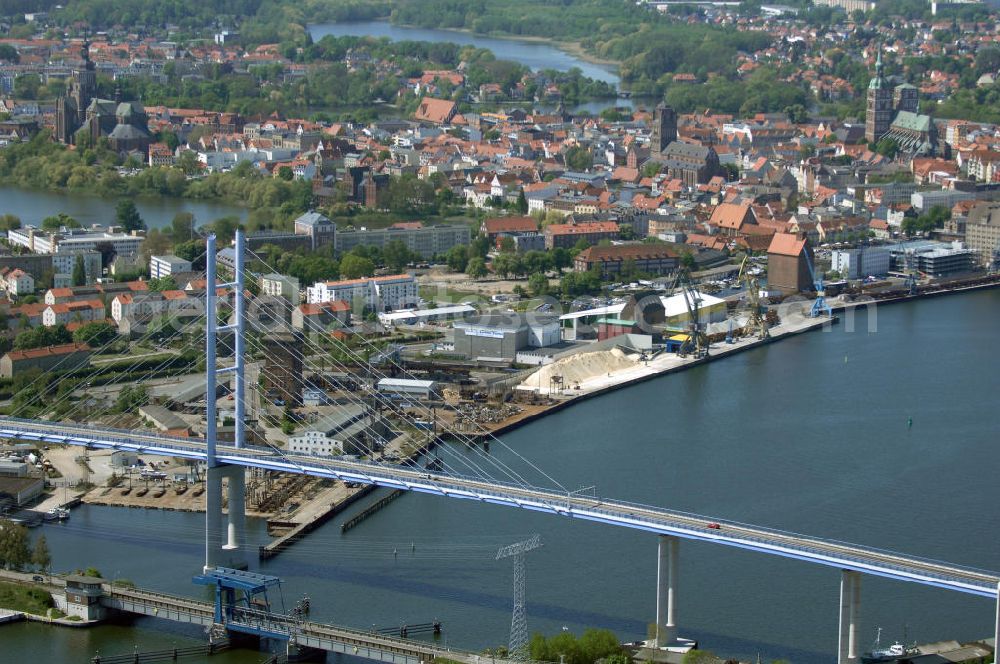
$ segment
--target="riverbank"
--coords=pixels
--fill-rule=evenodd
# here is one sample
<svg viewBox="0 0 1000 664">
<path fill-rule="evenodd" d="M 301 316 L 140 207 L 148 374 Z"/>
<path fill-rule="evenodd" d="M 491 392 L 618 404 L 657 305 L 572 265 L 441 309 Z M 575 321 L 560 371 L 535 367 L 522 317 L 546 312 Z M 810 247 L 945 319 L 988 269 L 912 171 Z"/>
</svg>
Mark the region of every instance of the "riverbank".
<svg viewBox="0 0 1000 664">
<path fill-rule="evenodd" d="M 558 400 L 550 405 L 538 407 L 531 412 L 520 414 L 515 418 L 492 429 L 470 436 L 477 440 L 484 440 L 516 429 L 547 416 L 588 400 L 623 388 L 682 371 L 800 334 L 837 324 L 838 318 L 805 318 L 786 323 L 780 323 L 769 330 L 771 336 L 762 340 L 752 337 L 735 339 L 732 344 L 717 343 L 709 347 L 709 355 L 703 358 L 680 357 L 672 353 L 664 353 L 652 359 L 625 369 L 610 372 L 603 376 L 597 376 L 581 383 L 578 391 L 574 389 L 571 396 L 560 398 L 559 394 L 551 394 L 548 387 L 530 385 L 532 377 L 528 377 L 517 389 L 543 394 Z"/>
</svg>

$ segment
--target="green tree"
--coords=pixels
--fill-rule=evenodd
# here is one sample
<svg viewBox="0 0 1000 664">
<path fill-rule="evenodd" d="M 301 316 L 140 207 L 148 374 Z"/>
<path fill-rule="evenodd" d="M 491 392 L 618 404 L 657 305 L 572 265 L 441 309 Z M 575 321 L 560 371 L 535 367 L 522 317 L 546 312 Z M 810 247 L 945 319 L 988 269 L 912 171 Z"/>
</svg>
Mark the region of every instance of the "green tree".
<svg viewBox="0 0 1000 664">
<path fill-rule="evenodd" d="M 157 278 L 153 278 L 148 281 L 148 290 L 154 292 L 159 292 L 173 290 L 178 290 L 178 286 L 175 280 L 172 276 L 169 275 Z"/>
<path fill-rule="evenodd" d="M 565 162 L 567 167 L 575 171 L 585 171 L 591 168 L 593 164 L 593 157 L 588 149 L 582 146 L 577 145 L 570 148 L 565 154 Z"/>
<path fill-rule="evenodd" d="M 185 242 L 194 239 L 195 225 L 195 218 L 193 214 L 189 212 L 181 212 L 174 215 L 171 224 L 170 236 L 175 243 Z"/>
<path fill-rule="evenodd" d="M 134 203 L 131 199 L 121 199 L 116 206 L 116 224 L 120 226 L 127 232 L 143 230 L 147 227 L 142 219 Z"/>
<path fill-rule="evenodd" d="M 19 229 L 21 226 L 21 222 L 20 218 L 12 214 L 4 214 L 0 216 L 0 230 L 6 231 Z"/>
<path fill-rule="evenodd" d="M 885 156 L 891 159 L 895 157 L 899 150 L 899 145 L 893 138 L 887 137 L 883 137 L 874 145 L 874 151 L 881 155 Z"/>
<path fill-rule="evenodd" d="M 573 259 L 569 251 L 563 247 L 557 247 L 551 251 L 551 259 L 553 266 L 558 270 L 569 267 L 573 264 Z"/>
<path fill-rule="evenodd" d="M 492 262 L 492 266 L 495 273 L 502 278 L 508 278 L 516 273 L 516 264 L 514 256 L 508 253 L 502 253 L 494 257 Z"/>
<path fill-rule="evenodd" d="M 69 343 L 72 341 L 72 337 L 63 324 L 50 327 L 38 327 L 20 332 L 15 338 L 14 343 L 14 348 L 20 350 L 58 345 Z"/>
<path fill-rule="evenodd" d="M 799 124 L 807 122 L 809 118 L 808 110 L 801 104 L 794 104 L 785 108 L 784 113 L 788 116 L 790 123 Z"/>
<path fill-rule="evenodd" d="M 194 151 L 185 149 L 180 152 L 175 161 L 176 167 L 180 169 L 185 175 L 193 175 L 197 173 L 201 170 L 201 164 L 198 159 L 197 155 Z"/>
<path fill-rule="evenodd" d="M 528 214 L 529 206 L 524 192 L 522 188 L 519 193 L 515 208 L 518 213 L 523 215 Z"/>
<path fill-rule="evenodd" d="M 543 273 L 537 272 L 529 276 L 528 285 L 531 292 L 536 296 L 543 296 L 547 294 L 549 285 L 547 277 Z"/>
<path fill-rule="evenodd" d="M 149 398 L 147 389 L 145 385 L 137 385 L 131 386 L 127 385 L 121 389 L 115 402 L 114 411 L 118 413 L 130 413 L 139 407 L 149 403 Z"/>
<path fill-rule="evenodd" d="M 27 528 L 4 518 L 0 523 L 0 565 L 8 569 L 22 569 L 31 562 L 31 552 Z"/>
<path fill-rule="evenodd" d="M 31 556 L 31 563 L 41 571 L 47 573 L 51 566 L 51 556 L 44 533 L 37 538 Z"/>
<path fill-rule="evenodd" d="M 339 266 L 341 275 L 347 279 L 355 279 L 370 276 L 374 274 L 375 266 L 373 260 L 351 253 L 343 257 Z"/>
<path fill-rule="evenodd" d="M 502 253 L 512 253 L 516 251 L 516 245 L 513 237 L 509 236 L 505 236 L 500 239 L 499 248 Z"/>
<path fill-rule="evenodd" d="M 469 261 L 469 248 L 465 245 L 455 245 L 446 252 L 445 261 L 449 268 L 455 272 L 464 272 Z"/>
<path fill-rule="evenodd" d="M 83 343 L 95 348 L 99 348 L 104 346 L 117 338 L 117 331 L 114 326 L 106 322 L 89 322 L 76 329 L 73 333 L 73 341 L 77 343 Z"/>
<path fill-rule="evenodd" d="M 289 182 L 294 179 L 294 173 L 291 167 L 287 166 L 281 166 L 278 170 L 278 177 L 284 181 Z"/>
<path fill-rule="evenodd" d="M 617 637 L 610 630 L 587 629 L 580 638 L 569 632 L 562 632 L 554 636 L 546 637 L 540 634 L 535 634 L 529 644 L 530 658 L 540 661 L 562 661 L 566 664 L 593 664 L 599 660 L 623 655 L 623 650 Z"/>
<path fill-rule="evenodd" d="M 680 262 L 682 267 L 687 270 L 691 271 L 695 270 L 696 266 L 696 262 L 693 254 L 690 250 L 686 250 L 682 252 Z"/>
<path fill-rule="evenodd" d="M 398 239 L 390 241 L 386 244 L 382 251 L 382 258 L 385 265 L 396 272 L 401 272 L 409 262 L 413 261 L 415 257 L 403 241 Z"/>
<path fill-rule="evenodd" d="M 86 284 L 86 273 L 84 259 L 82 255 L 78 255 L 75 260 L 72 275 L 72 280 L 73 286 L 82 286 Z"/>
<path fill-rule="evenodd" d="M 14 83 L 14 93 L 15 97 L 23 99 L 38 99 L 38 95 L 41 88 L 41 80 L 38 74 L 23 74 L 17 76 Z"/>
<path fill-rule="evenodd" d="M 19 61 L 19 54 L 16 48 L 9 44 L 5 43 L 0 44 L 0 60 L 5 60 L 16 65 Z"/>
<path fill-rule="evenodd" d="M 234 215 L 228 215 L 223 217 L 218 218 L 205 226 L 205 230 L 215 233 L 219 245 L 224 246 L 229 244 L 235 236 L 235 232 L 240 224 L 240 218 Z"/>
<path fill-rule="evenodd" d="M 80 228 L 80 223 L 74 218 L 65 213 L 61 212 L 56 215 L 46 216 L 41 223 L 41 229 L 50 232 L 58 232 L 62 227 L 69 228 Z"/>
<path fill-rule="evenodd" d="M 716 664 L 721 661 L 710 651 L 695 649 L 686 653 L 682 659 L 682 664 Z"/>
<path fill-rule="evenodd" d="M 468 260 L 465 271 L 471 279 L 480 279 L 485 277 L 488 273 L 485 261 L 481 256 L 475 256 Z"/>
</svg>

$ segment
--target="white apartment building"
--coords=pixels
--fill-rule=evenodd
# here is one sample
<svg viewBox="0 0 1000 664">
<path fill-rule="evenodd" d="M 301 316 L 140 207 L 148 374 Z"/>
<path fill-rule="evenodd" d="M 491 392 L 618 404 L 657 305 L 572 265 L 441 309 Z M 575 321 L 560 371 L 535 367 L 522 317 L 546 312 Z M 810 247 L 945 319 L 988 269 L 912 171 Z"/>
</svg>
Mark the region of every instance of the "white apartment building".
<svg viewBox="0 0 1000 664">
<path fill-rule="evenodd" d="M 124 233 L 111 233 L 103 231 L 72 229 L 54 233 L 46 233 L 32 226 L 22 228 L 8 231 L 8 241 L 13 245 L 23 246 L 33 253 L 40 254 L 50 253 L 69 254 L 90 251 L 97 251 L 100 245 L 110 244 L 119 257 L 134 258 L 138 256 L 143 237 Z"/>
<path fill-rule="evenodd" d="M 871 247 L 870 246 L 844 250 L 835 250 L 831 252 L 831 269 L 837 271 L 846 279 L 860 279 L 869 276 L 884 276 L 890 271 L 890 246 Z"/>
<path fill-rule="evenodd" d="M 274 273 L 260 276 L 260 282 L 261 294 L 274 297 L 283 297 L 295 304 L 300 303 L 299 286 L 299 282 L 297 278 L 285 275 Z"/>
<path fill-rule="evenodd" d="M 179 314 L 188 311 L 191 305 L 187 293 L 180 290 L 171 290 L 173 291 L 153 292 L 123 293 L 116 296 L 111 303 L 111 318 L 120 325 L 123 319 L 144 319 L 168 311 Z"/>
<path fill-rule="evenodd" d="M 101 300 L 88 300 L 53 304 L 47 306 L 42 315 L 42 324 L 47 327 L 78 322 L 84 323 L 96 321 L 101 321 L 105 319 L 105 308 Z"/>
<path fill-rule="evenodd" d="M 340 281 L 318 282 L 307 289 L 307 304 L 317 304 L 340 300 L 353 304 L 360 301 L 365 307 L 378 311 L 385 311 L 415 306 L 419 299 L 418 288 L 415 278 L 408 274 L 393 275 Z"/>
<path fill-rule="evenodd" d="M 31 294 L 35 291 L 35 283 L 33 277 L 23 270 L 16 268 L 8 273 L 4 278 L 5 287 L 9 294 L 16 297 Z"/>
<path fill-rule="evenodd" d="M 193 269 L 191 262 L 173 255 L 150 256 L 150 278 L 160 278 L 184 272 L 189 272 Z"/>
<path fill-rule="evenodd" d="M 342 444 L 321 431 L 305 431 L 288 438 L 288 450 L 294 453 L 306 454 L 320 456 L 338 456 L 343 454 Z"/>
</svg>

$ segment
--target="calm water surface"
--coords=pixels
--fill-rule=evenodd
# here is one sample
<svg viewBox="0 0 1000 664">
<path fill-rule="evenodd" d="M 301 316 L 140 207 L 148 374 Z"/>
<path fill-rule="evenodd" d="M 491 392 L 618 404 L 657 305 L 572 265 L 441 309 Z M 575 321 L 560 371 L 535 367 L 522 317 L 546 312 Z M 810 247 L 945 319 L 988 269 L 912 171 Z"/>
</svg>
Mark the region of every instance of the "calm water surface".
<svg viewBox="0 0 1000 664">
<path fill-rule="evenodd" d="M 313 25 L 309 28 L 313 40 L 317 41 L 326 35 L 387 37 L 394 41 L 450 42 L 462 45 L 470 45 L 491 50 L 498 59 L 518 62 L 535 70 L 552 69 L 563 71 L 576 67 L 587 77 L 617 85 L 621 82 L 615 66 L 591 63 L 548 44 L 498 37 L 489 37 L 451 30 L 398 26 L 385 21 L 364 21 Z"/>
<path fill-rule="evenodd" d="M 26 189 L 8 185 L 0 185 L 0 214 L 13 214 L 19 217 L 24 225 L 40 225 L 43 218 L 63 212 L 73 217 L 86 226 L 96 223 L 105 224 L 114 223 L 117 199 L 82 195 L 78 192 L 69 193 Z M 182 211 L 194 214 L 197 224 L 201 225 L 227 215 L 236 215 L 242 218 L 247 214 L 245 209 L 219 202 L 174 198 L 134 198 L 138 210 L 149 228 L 161 228 L 169 226 L 174 216 Z"/>
</svg>

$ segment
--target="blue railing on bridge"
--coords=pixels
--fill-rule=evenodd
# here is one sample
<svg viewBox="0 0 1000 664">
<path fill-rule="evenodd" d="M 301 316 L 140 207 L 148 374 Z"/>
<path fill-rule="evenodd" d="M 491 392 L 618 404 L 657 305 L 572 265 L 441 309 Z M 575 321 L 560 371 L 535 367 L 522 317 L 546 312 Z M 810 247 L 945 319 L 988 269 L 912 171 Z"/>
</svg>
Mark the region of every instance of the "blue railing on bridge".
<svg viewBox="0 0 1000 664">
<path fill-rule="evenodd" d="M 668 529 L 677 535 L 760 551 L 767 550 L 781 555 L 834 565 L 849 562 L 878 575 L 877 568 L 898 573 L 902 577 L 919 577 L 945 582 L 950 585 L 962 584 L 995 593 L 998 576 L 993 572 L 915 556 L 904 556 L 887 550 L 733 521 L 721 520 L 692 513 L 672 510 L 662 516 L 654 513 L 665 511 L 652 506 L 624 501 L 581 497 L 547 488 L 512 484 L 475 477 L 448 476 L 402 467 L 387 467 L 368 461 L 355 460 L 349 461 L 317 457 L 300 461 L 302 454 L 290 459 L 275 449 L 253 446 L 242 448 L 221 446 L 217 455 L 220 461 L 250 466 L 270 466 L 276 469 L 315 475 L 334 476 L 346 480 L 513 505 L 586 519 L 601 520 L 602 515 L 608 517 L 607 522 L 654 531 Z M 177 456 L 202 457 L 206 453 L 195 448 L 202 440 L 116 429 L 106 429 L 87 424 L 67 424 L 12 418 L 0 418 L 0 427 L 6 424 L 14 435 L 28 435 L 41 439 L 74 441 L 101 446 L 158 449 L 178 452 Z M 706 529 L 678 521 L 673 516 L 705 523 Z M 480 484 L 489 481 L 491 489 L 478 486 L 471 489 L 455 480 Z M 42 432 L 43 427 L 63 428 L 71 433 Z M 923 565 L 951 568 L 954 572 L 923 569 Z M 707 529 L 707 523 L 719 523 L 723 528 L 712 533 Z M 756 532 L 724 533 L 725 529 L 749 529 Z M 651 511 L 655 514 L 636 515 L 628 510 Z M 819 545 L 837 547 L 836 551 L 826 550 Z M 879 557 L 877 561 L 865 559 L 865 555 Z M 905 558 L 907 562 L 894 561 L 890 558 Z M 338 468 L 335 464 L 348 464 L 347 468 Z M 532 494 L 528 497 L 515 495 L 526 492 Z M 79 436 L 85 432 L 94 438 Z M 793 537 L 797 542 L 783 541 Z"/>
</svg>

